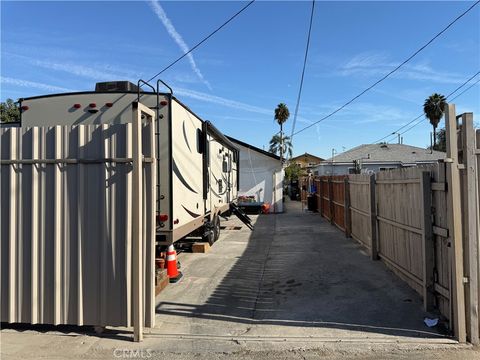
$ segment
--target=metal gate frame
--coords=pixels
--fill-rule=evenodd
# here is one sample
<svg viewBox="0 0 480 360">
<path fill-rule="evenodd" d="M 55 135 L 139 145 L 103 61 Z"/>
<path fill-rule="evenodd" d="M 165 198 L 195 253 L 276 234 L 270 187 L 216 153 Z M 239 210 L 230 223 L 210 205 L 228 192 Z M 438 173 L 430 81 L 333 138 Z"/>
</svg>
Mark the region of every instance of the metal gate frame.
<svg viewBox="0 0 480 360">
<path fill-rule="evenodd" d="M 138 342 L 143 340 L 143 326 L 145 322 L 153 328 L 155 321 L 154 309 L 155 305 L 155 260 L 155 233 L 156 175 L 157 162 L 155 156 L 156 143 L 155 128 L 155 112 L 139 102 L 133 102 L 133 116 L 132 120 L 133 126 L 133 205 L 132 209 L 133 219 L 133 255 L 133 279 L 132 283 L 133 291 L 134 340 Z M 147 220 L 150 224 L 149 229 L 143 229 L 143 201 L 144 197 L 143 184 L 143 169 L 144 157 L 142 153 L 142 121 L 143 117 L 150 123 L 149 130 L 149 141 L 150 149 L 149 154 L 150 170 L 151 174 L 150 189 L 152 195 L 151 204 L 154 204 L 150 211 L 146 211 Z M 143 274 L 145 268 L 146 283 L 150 284 L 150 288 L 144 289 Z M 146 247 L 142 249 L 142 239 L 144 232 Z M 146 266 L 142 263 L 145 256 Z M 145 313 L 143 301 L 145 297 Z"/>
</svg>

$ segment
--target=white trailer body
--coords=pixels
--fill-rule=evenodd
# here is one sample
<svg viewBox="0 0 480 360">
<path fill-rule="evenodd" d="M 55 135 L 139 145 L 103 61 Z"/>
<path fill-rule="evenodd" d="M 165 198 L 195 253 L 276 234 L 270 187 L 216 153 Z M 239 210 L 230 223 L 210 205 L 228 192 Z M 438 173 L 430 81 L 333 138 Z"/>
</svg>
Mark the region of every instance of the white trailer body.
<svg viewBox="0 0 480 360">
<path fill-rule="evenodd" d="M 170 244 L 196 231 L 198 235 L 213 236 L 212 227 L 219 221 L 218 216 L 230 210 L 230 205 L 237 199 L 239 170 L 239 150 L 209 122 L 202 120 L 170 93 L 148 92 L 136 92 L 136 86 L 130 83 L 120 82 L 126 90 L 120 91 L 118 89 L 102 91 L 68 93 L 33 97 L 20 99 L 22 127 L 66 125 L 111 124 L 127 123 L 132 121 L 132 104 L 138 101 L 157 112 L 157 142 L 156 157 L 158 161 L 157 169 L 157 204 L 156 208 L 157 224 L 157 244 Z"/>
</svg>

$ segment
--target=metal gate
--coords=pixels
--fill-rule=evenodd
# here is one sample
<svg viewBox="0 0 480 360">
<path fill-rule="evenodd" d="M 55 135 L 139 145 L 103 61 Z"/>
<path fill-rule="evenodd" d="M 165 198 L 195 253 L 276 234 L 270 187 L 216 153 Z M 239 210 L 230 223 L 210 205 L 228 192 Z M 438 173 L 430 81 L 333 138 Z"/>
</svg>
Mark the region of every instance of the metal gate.
<svg viewBox="0 0 480 360">
<path fill-rule="evenodd" d="M 130 326 L 135 324 L 137 341 L 141 338 L 141 327 L 154 325 L 154 262 L 156 161 L 155 157 L 154 113 L 140 103 L 134 103 L 132 124 L 88 125 L 0 129 L 0 145 L 1 171 L 0 175 L 1 301 L 1 321 L 12 323 Z"/>
</svg>

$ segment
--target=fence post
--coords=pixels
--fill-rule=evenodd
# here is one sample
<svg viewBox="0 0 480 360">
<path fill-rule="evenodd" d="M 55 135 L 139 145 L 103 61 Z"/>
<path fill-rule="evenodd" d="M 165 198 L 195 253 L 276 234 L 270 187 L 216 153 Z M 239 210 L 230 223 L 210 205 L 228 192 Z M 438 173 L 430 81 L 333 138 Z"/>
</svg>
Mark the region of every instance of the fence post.
<svg viewBox="0 0 480 360">
<path fill-rule="evenodd" d="M 477 174 L 477 200 L 480 196 L 480 177 L 479 173 L 480 169 L 480 129 L 476 129 L 476 140 Z M 480 236 L 480 205 L 477 201 L 477 226 L 478 224 L 477 231 L 479 232 L 478 236 Z M 480 278 L 480 260 L 478 260 L 477 267 L 477 273 Z M 480 258 L 480 239 L 477 244 L 477 252 Z M 480 285 L 478 288 L 477 295 L 480 302 Z M 480 318 L 479 320 L 479 328 L 480 326 Z M 480 304 L 479 306 L 479 312 L 480 310 Z"/>
<path fill-rule="evenodd" d="M 330 176 L 328 180 L 329 194 L 329 202 L 330 216 L 330 220 L 331 224 L 334 224 L 334 212 L 333 193 L 333 187 L 332 176 Z"/>
<path fill-rule="evenodd" d="M 423 261 L 423 295 L 424 311 L 431 311 L 434 307 L 434 257 L 433 225 L 432 222 L 432 200 L 431 179 L 431 175 L 429 171 L 425 171 L 421 173 L 420 184 L 421 195 L 423 200 L 422 203 L 422 216 L 423 220 L 422 239 L 423 252 L 424 256 Z"/>
<path fill-rule="evenodd" d="M 322 188 L 323 180 L 321 176 L 319 178 L 319 208 L 320 216 L 324 217 L 323 216 L 323 197 Z"/>
<path fill-rule="evenodd" d="M 345 229 L 345 233 L 346 237 L 351 237 L 351 223 L 350 202 L 350 197 L 349 182 L 349 178 L 347 175 L 344 179 L 344 213 Z"/>
<path fill-rule="evenodd" d="M 453 293 L 453 321 L 454 334 L 457 340 L 461 343 L 466 343 L 466 328 L 465 305 L 463 262 L 463 252 L 462 221 L 460 181 L 458 163 L 457 125 L 456 118 L 455 105 L 448 103 L 445 113 L 447 158 L 445 160 L 448 189 L 447 200 L 449 239 L 451 246 L 451 251 L 450 255 L 451 263 L 452 281 L 451 290 Z"/>
<path fill-rule="evenodd" d="M 377 227 L 377 212 L 375 190 L 375 174 L 370 175 L 370 183 L 369 187 L 370 191 L 370 216 L 371 238 L 371 260 L 378 260 L 378 250 Z"/>
<path fill-rule="evenodd" d="M 476 186 L 476 179 L 477 175 L 476 162 L 475 130 L 473 126 L 473 113 L 467 113 L 462 115 L 462 157 L 465 168 L 465 174 L 466 188 L 464 188 L 464 198 L 466 202 L 462 207 L 466 214 L 464 221 L 465 225 L 466 239 L 465 259 L 466 264 L 465 268 L 468 275 L 468 286 L 469 290 L 468 294 L 467 325 L 467 334 L 471 343 L 475 345 L 479 344 L 479 328 L 478 305 L 478 255 L 478 243 L 477 212 L 478 196 Z"/>
</svg>

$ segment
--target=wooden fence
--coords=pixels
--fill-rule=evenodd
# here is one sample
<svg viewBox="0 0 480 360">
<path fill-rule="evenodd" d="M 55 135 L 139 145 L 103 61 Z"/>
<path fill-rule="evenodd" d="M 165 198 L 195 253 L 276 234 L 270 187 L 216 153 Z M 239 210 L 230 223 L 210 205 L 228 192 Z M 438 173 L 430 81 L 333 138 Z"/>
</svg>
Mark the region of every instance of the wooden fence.
<svg viewBox="0 0 480 360">
<path fill-rule="evenodd" d="M 345 201 L 346 187 L 345 180 L 348 176 L 336 176 L 320 177 L 315 180 L 317 192 L 316 196 L 319 200 L 317 202 L 318 207 L 316 210 L 320 212 L 322 216 L 326 218 L 333 224 L 342 230 L 346 231 Z"/>
<path fill-rule="evenodd" d="M 425 310 L 437 313 L 461 343 L 467 341 L 478 345 L 480 326 L 478 315 L 479 283 L 479 225 L 479 178 L 477 170 L 480 166 L 480 129 L 475 133 L 473 126 L 473 116 L 470 112 L 456 117 L 454 105 L 449 105 L 446 112 L 447 158 L 436 165 L 383 171 L 373 175 L 324 176 L 315 179 L 318 211 L 324 217 L 368 249 L 372 259 L 379 259 L 398 276 L 422 296 Z"/>
<path fill-rule="evenodd" d="M 349 198 L 350 226 L 350 236 L 367 248 L 373 259 L 377 259 L 376 250 L 376 245 L 371 246 L 376 240 L 376 231 L 372 231 L 375 227 L 373 223 L 375 209 L 374 176 L 362 174 L 348 176 Z"/>
</svg>

